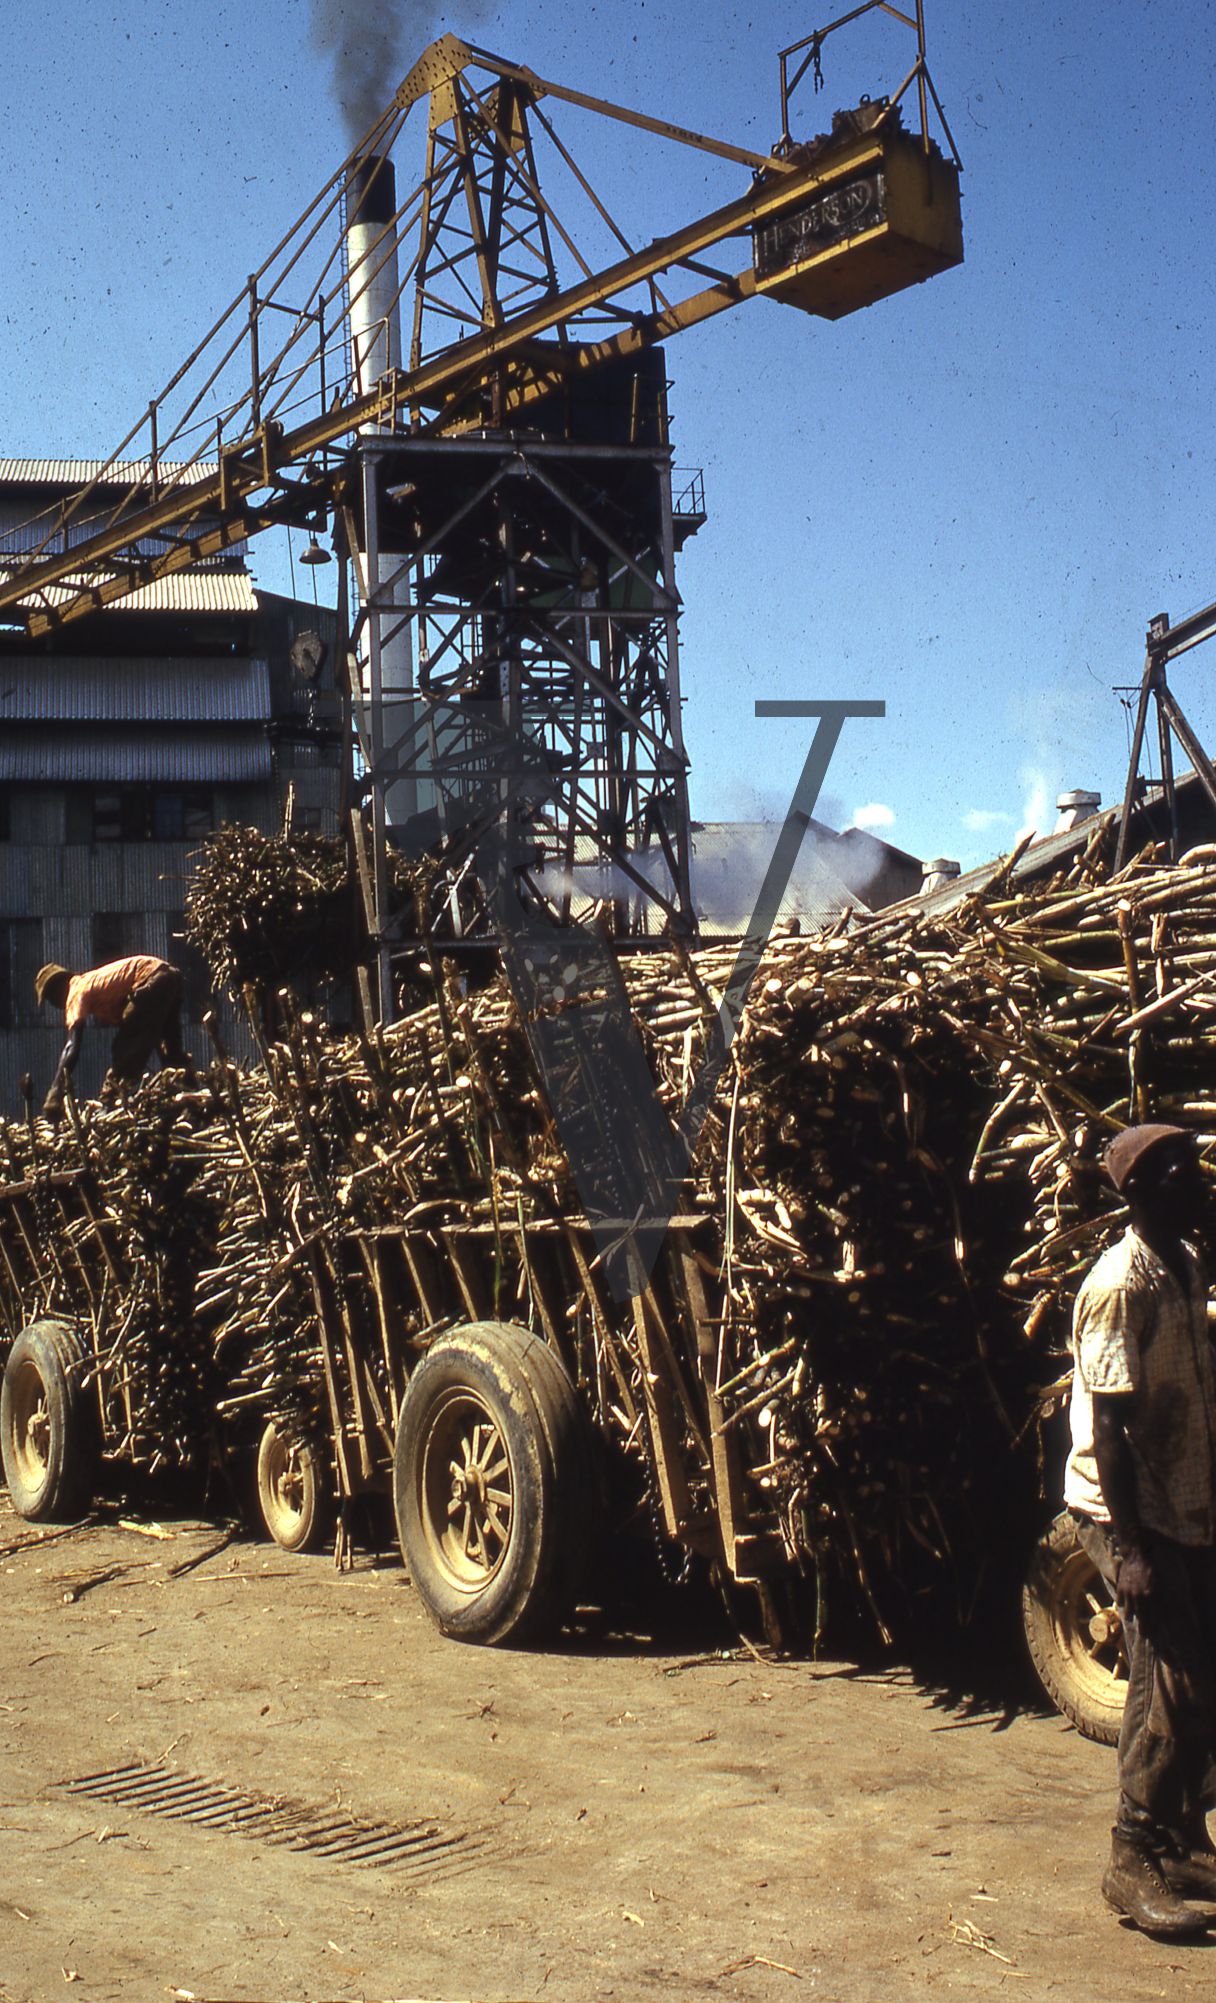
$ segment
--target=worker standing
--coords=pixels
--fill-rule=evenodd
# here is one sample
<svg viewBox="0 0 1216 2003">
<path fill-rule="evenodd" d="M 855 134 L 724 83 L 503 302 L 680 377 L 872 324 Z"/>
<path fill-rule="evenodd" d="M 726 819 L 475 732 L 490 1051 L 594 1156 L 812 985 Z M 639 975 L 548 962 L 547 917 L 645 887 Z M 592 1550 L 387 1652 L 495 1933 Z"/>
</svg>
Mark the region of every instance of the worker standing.
<svg viewBox="0 0 1216 2003">
<path fill-rule="evenodd" d="M 54 963 L 41 967 L 34 980 L 37 1003 L 64 1009 L 68 1037 L 42 1110 L 54 1114 L 61 1107 L 66 1081 L 76 1064 L 86 1021 L 114 1029 L 109 1077 L 119 1082 L 140 1078 L 154 1050 L 159 1049 L 163 1063 L 191 1070 L 191 1062 L 183 1046 L 181 1020 L 183 981 L 180 971 L 170 963 L 150 956 L 133 955 L 77 975 Z"/>
<path fill-rule="evenodd" d="M 1128 1686 L 1118 1750 L 1119 1806 L 1102 1890 L 1107 1902 L 1145 1932 L 1174 1935 L 1197 1932 L 1216 1919 L 1216 1911 L 1188 1904 L 1188 1899 L 1216 1900 L 1216 1854 L 1208 1834 L 1207 1813 L 1216 1803 L 1216 1364 L 1208 1334 L 1206 1277 L 1192 1241 L 1208 1200 L 1193 1139 L 1184 1130 L 1162 1125 L 1138 1125 L 1119 1134 L 1105 1151 L 1104 1166 L 1130 1211 L 1129 1229 L 1098 1260 L 1080 1288 L 1073 1319 L 1072 1445 L 1065 1478 L 1065 1500 L 1077 1521 L 1080 1541 L 1116 1595 L 1128 1657 Z"/>
</svg>

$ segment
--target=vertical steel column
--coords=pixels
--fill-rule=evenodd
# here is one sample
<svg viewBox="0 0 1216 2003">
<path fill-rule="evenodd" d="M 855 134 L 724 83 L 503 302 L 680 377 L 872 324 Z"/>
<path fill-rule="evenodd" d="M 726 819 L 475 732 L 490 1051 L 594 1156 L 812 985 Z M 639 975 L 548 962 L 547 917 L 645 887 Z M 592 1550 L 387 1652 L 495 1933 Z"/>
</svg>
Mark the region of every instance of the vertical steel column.
<svg viewBox="0 0 1216 2003">
<path fill-rule="evenodd" d="M 625 840 L 621 782 L 623 732 L 619 716 L 608 703 L 599 704 L 604 755 L 601 788 L 601 834 L 605 836 L 612 868 L 611 895 L 614 931 L 623 937 L 629 926 L 629 901 L 619 863 L 624 856 Z M 611 581 L 607 564 L 601 564 L 598 581 L 600 618 L 598 622 L 598 671 L 604 684 L 620 694 L 619 650 L 611 600 Z M 622 621 L 622 645 L 628 654 L 628 629 Z"/>
<path fill-rule="evenodd" d="M 677 826 L 673 833 L 677 867 L 675 904 L 692 919 L 693 909 L 690 876 L 690 811 L 687 780 L 688 762 L 684 743 L 679 659 L 678 598 L 675 574 L 671 456 L 669 450 L 656 460 L 661 510 L 661 552 L 663 584 L 669 605 L 665 614 L 666 654 L 664 684 L 667 713 L 666 719 L 673 755 L 672 784 L 677 806 Z"/>
<path fill-rule="evenodd" d="M 373 452 L 360 452 L 364 522 L 364 541 L 367 600 L 365 605 L 368 649 L 368 695 L 371 765 L 372 854 L 380 1020 L 389 1024 L 394 1017 L 390 951 L 386 940 L 388 889 L 384 764 L 385 744 L 381 634 L 381 597 L 378 504 L 378 462 Z"/>
<path fill-rule="evenodd" d="M 1180 852 L 1180 836 L 1175 778 L 1173 764 L 1170 720 L 1163 697 L 1164 667 L 1158 669 L 1160 680 L 1155 690 L 1162 785 L 1169 823 L 1169 861 L 1177 863 Z"/>
</svg>

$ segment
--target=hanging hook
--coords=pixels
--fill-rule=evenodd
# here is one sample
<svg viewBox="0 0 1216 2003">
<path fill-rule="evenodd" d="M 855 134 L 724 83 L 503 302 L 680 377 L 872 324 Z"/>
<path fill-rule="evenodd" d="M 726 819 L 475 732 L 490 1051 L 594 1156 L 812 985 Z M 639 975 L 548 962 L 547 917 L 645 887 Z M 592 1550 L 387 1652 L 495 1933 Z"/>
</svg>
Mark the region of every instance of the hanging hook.
<svg viewBox="0 0 1216 2003">
<path fill-rule="evenodd" d="M 816 95 L 823 91 L 824 85 L 821 62 L 822 36 L 817 32 L 811 37 L 810 54 L 810 60 L 813 71 L 813 90 Z"/>
</svg>

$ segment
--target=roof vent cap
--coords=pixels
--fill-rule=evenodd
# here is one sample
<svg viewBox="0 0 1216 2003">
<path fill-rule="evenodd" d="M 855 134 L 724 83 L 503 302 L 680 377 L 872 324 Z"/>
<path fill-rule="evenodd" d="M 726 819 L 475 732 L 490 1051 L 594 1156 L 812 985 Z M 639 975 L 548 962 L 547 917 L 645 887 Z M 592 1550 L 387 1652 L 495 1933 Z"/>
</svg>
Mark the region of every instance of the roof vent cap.
<svg viewBox="0 0 1216 2003">
<path fill-rule="evenodd" d="M 1056 805 L 1058 817 L 1054 831 L 1058 833 L 1069 831 L 1080 823 L 1096 814 L 1101 806 L 1101 793 L 1076 789 L 1058 794 Z"/>
<path fill-rule="evenodd" d="M 928 895 L 961 876 L 961 865 L 957 860 L 940 857 L 922 863 L 922 875 L 921 894 Z"/>
</svg>

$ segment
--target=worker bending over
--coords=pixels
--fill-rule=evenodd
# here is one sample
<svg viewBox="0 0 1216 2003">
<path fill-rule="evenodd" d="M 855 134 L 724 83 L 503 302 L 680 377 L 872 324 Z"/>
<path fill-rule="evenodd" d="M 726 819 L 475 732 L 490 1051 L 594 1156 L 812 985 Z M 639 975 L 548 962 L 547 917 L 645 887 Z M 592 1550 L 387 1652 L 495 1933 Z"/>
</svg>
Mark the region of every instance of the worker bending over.
<svg viewBox="0 0 1216 2003">
<path fill-rule="evenodd" d="M 34 979 L 37 1003 L 64 1009 L 68 1037 L 42 1110 L 50 1115 L 61 1108 L 66 1081 L 77 1061 L 84 1025 L 90 1018 L 101 1026 L 115 1029 L 109 1077 L 119 1082 L 139 1079 L 155 1049 L 165 1064 L 192 1070 L 191 1062 L 183 1046 L 181 1022 L 183 979 L 179 970 L 161 959 L 135 954 L 78 975 L 53 963 L 41 968 Z"/>
<path fill-rule="evenodd" d="M 1083 1545 L 1116 1595 L 1128 1658 L 1128 1685 L 1118 1752 L 1119 1804 L 1103 1891 L 1108 1903 L 1146 1932 L 1177 1935 L 1203 1929 L 1216 1914 L 1210 1902 L 1216 1899 L 1216 1855 L 1206 1821 L 1216 1800 L 1216 1365 L 1208 1335 L 1206 1278 L 1193 1242 L 1209 1204 L 1192 1136 L 1166 1125 L 1139 1125 L 1120 1132 L 1105 1151 L 1105 1168 L 1129 1210 L 1129 1229 L 1092 1268 L 1077 1297 L 1073 1329 L 1072 1444 L 1064 1491 Z"/>
</svg>

